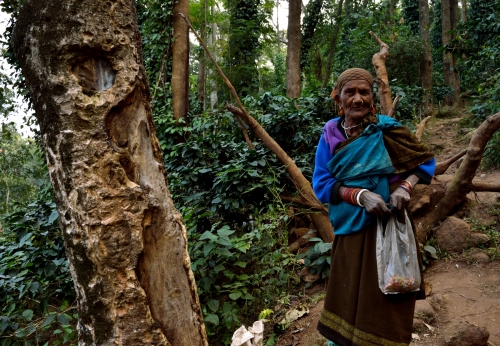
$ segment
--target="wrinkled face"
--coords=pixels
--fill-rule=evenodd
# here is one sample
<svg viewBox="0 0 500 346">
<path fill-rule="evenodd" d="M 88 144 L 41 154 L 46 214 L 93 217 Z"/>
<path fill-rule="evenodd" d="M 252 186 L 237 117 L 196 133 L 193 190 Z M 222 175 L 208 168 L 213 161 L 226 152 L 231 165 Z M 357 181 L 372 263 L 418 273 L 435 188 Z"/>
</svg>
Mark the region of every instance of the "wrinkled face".
<svg viewBox="0 0 500 346">
<path fill-rule="evenodd" d="M 373 99 L 373 93 L 371 85 L 366 80 L 354 80 L 346 83 L 339 94 L 335 95 L 335 100 L 338 105 L 343 108 L 346 120 L 349 124 L 352 120 L 356 123 L 369 114 L 372 108 L 374 100 Z"/>
</svg>

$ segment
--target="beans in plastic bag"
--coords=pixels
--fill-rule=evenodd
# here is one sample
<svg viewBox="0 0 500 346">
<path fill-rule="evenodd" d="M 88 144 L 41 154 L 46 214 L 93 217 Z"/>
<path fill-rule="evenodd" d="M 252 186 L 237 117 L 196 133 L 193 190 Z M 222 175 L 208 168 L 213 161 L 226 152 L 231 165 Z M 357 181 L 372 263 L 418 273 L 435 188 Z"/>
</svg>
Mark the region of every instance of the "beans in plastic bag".
<svg viewBox="0 0 500 346">
<path fill-rule="evenodd" d="M 377 230 L 376 251 L 378 275 L 379 287 L 384 294 L 393 294 L 419 291 L 421 280 L 420 271 L 417 254 L 417 248 L 412 227 L 406 209 L 404 212 L 404 224 L 398 221 L 396 213 L 392 212 L 385 227 L 381 218 L 377 219 Z"/>
</svg>

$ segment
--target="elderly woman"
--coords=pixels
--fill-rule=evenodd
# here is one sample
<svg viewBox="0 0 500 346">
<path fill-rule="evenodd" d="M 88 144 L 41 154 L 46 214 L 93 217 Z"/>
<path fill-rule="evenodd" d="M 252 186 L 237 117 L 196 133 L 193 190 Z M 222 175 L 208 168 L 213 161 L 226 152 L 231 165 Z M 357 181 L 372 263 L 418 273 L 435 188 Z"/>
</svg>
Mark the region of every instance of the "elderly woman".
<svg viewBox="0 0 500 346">
<path fill-rule="evenodd" d="M 317 148 L 313 181 L 313 188 L 320 201 L 329 204 L 329 212 L 335 235 L 332 246 L 330 278 L 323 311 L 318 326 L 319 332 L 329 340 L 329 345 L 409 345 L 411 337 L 415 300 L 425 298 L 423 287 L 418 292 L 384 295 L 378 285 L 376 258 L 376 237 L 377 217 L 384 217 L 391 213 L 391 208 L 403 211 L 409 203 L 415 183 L 429 184 L 434 173 L 435 163 L 432 152 L 415 138 L 406 128 L 390 117 L 376 114 L 372 75 L 367 70 L 353 68 L 345 71 L 340 75 L 331 96 L 340 108 L 340 117 L 329 121 L 325 126 Z"/>
</svg>

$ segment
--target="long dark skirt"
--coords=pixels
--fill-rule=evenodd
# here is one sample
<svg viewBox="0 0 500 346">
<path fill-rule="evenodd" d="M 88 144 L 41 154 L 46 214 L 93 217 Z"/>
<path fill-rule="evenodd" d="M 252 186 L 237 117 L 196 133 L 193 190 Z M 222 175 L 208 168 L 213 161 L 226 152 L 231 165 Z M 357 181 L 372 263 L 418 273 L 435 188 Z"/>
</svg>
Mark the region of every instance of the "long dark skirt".
<svg viewBox="0 0 500 346">
<path fill-rule="evenodd" d="M 370 345 L 399 346 L 408 345 L 411 340 L 412 325 L 416 299 L 426 298 L 422 284 L 420 292 L 386 295 L 382 293 L 378 285 L 378 281 L 376 261 L 376 222 L 365 230 L 351 235 L 335 236 L 332 248 L 331 268 L 324 308 L 318 326 L 319 332 L 326 338 L 343 346 L 359 346 Z"/>
</svg>

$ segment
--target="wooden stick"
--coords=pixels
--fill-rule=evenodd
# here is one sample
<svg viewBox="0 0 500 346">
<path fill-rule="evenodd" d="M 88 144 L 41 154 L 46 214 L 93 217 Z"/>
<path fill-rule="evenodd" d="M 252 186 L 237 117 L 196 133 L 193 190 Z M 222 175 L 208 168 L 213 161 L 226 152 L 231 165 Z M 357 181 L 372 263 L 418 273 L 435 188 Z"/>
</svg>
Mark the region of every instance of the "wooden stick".
<svg viewBox="0 0 500 346">
<path fill-rule="evenodd" d="M 420 122 L 417 126 L 416 132 L 415 135 L 419 141 L 421 141 L 424 131 L 426 123 L 431 119 L 431 116 L 428 116 Z"/>
<path fill-rule="evenodd" d="M 392 99 L 389 84 L 388 75 L 385 62 L 388 57 L 390 56 L 389 51 L 389 46 L 378 38 L 376 34 L 370 31 L 370 35 L 377 41 L 380 47 L 380 51 L 374 54 L 372 58 L 372 63 L 376 71 L 377 79 L 378 91 L 380 100 L 381 110 L 381 114 L 388 114 L 392 106 Z"/>
<path fill-rule="evenodd" d="M 396 119 L 395 115 L 395 111 L 398 103 L 399 101 L 399 94 L 394 100 L 390 109 L 387 115 Z"/>
<path fill-rule="evenodd" d="M 467 150 L 463 150 L 452 157 L 442 162 L 438 162 L 436 165 L 435 173 L 434 174 L 435 176 L 440 175 L 445 173 L 446 171 L 451 165 L 453 163 L 463 156 L 467 153 Z"/>
</svg>

